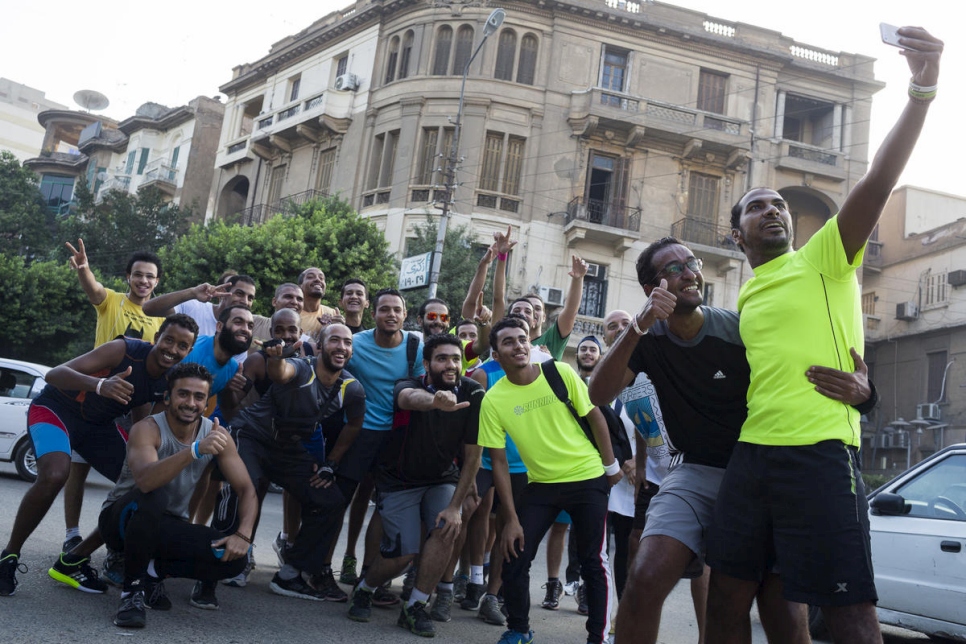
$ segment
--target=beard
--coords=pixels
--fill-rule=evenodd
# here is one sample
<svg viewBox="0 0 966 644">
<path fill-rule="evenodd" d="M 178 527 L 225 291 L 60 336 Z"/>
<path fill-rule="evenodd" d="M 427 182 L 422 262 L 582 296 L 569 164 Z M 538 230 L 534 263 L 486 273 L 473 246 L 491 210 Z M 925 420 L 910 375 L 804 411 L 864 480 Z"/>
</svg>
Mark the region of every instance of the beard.
<svg viewBox="0 0 966 644">
<path fill-rule="evenodd" d="M 441 370 L 437 371 L 430 368 L 429 373 L 430 381 L 437 390 L 445 390 L 450 391 L 455 390 L 459 382 L 459 373 L 457 372 L 455 380 L 452 384 L 444 381 L 443 372 L 446 370 Z"/>
<path fill-rule="evenodd" d="M 247 351 L 251 345 L 251 336 L 246 341 L 242 341 L 235 338 L 233 333 L 226 327 L 218 334 L 217 340 L 220 347 L 232 356 Z"/>
</svg>

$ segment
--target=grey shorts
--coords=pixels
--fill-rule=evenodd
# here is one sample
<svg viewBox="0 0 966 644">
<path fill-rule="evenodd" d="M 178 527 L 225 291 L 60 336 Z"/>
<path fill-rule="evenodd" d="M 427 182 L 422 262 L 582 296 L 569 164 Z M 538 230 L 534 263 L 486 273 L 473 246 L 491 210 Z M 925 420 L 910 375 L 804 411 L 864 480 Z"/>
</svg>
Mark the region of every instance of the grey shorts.
<svg viewBox="0 0 966 644">
<path fill-rule="evenodd" d="M 383 535 L 379 550 L 383 557 L 388 559 L 418 553 L 422 542 L 422 526 L 425 526 L 427 535 L 436 527 L 435 520 L 437 515 L 451 503 L 456 487 L 453 483 L 390 492 L 379 492 L 377 496 L 377 505 L 383 524 Z"/>
<path fill-rule="evenodd" d="M 721 468 L 685 463 L 681 463 L 672 469 L 665 477 L 656 495 L 651 499 L 647 512 L 642 538 L 659 535 L 668 536 L 677 540 L 694 552 L 700 565 L 695 565 L 686 571 L 685 577 L 699 576 L 704 564 L 708 531 L 711 524 L 719 487 L 725 471 Z"/>
</svg>

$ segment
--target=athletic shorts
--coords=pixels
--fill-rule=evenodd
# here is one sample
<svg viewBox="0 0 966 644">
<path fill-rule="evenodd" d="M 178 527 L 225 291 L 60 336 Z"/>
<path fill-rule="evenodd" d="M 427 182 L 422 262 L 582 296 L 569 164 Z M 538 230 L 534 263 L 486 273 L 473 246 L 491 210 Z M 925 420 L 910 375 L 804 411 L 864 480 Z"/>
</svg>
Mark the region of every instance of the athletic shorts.
<svg viewBox="0 0 966 644">
<path fill-rule="evenodd" d="M 127 434 L 113 422 L 102 424 L 93 424 L 68 412 L 55 403 L 48 400 L 40 404 L 36 402 L 29 407 L 27 416 L 28 432 L 34 447 L 35 454 L 38 459 L 50 453 L 63 453 L 69 457 L 74 450 L 97 471 L 110 480 L 116 482 L 119 476 L 126 457 Z"/>
<path fill-rule="evenodd" d="M 490 489 L 494 487 L 493 471 L 482 467 L 478 470 L 476 478 L 477 492 L 480 498 L 484 497 Z M 528 483 L 528 477 L 526 472 L 520 473 L 510 473 L 511 490 L 513 495 L 515 505 L 517 505 L 522 491 Z M 499 494 L 494 494 L 494 498 L 491 513 L 495 513 L 500 505 Z"/>
<path fill-rule="evenodd" d="M 643 530 L 646 522 L 646 513 L 653 497 L 658 493 L 660 486 L 652 482 L 648 482 L 647 487 L 641 484 L 635 503 L 635 514 L 632 529 L 637 530 Z"/>
<path fill-rule="evenodd" d="M 642 538 L 659 535 L 671 537 L 688 547 L 696 556 L 684 573 L 684 578 L 693 578 L 701 575 L 703 571 L 708 533 L 712 520 L 720 482 L 724 474 L 724 469 L 709 466 L 686 463 L 680 463 L 665 476 L 658 492 L 651 500 L 646 515 Z"/>
<path fill-rule="evenodd" d="M 392 432 L 362 428 L 341 461 L 337 474 L 342 477 L 358 482 L 362 481 L 366 474 L 374 472 L 378 466 L 378 456 Z"/>
<path fill-rule="evenodd" d="M 830 440 L 807 446 L 765 446 L 739 442 L 735 448 L 721 485 L 709 547 L 709 562 L 714 569 L 734 578 L 757 581 L 775 563 L 781 572 L 784 596 L 787 600 L 819 606 L 845 606 L 877 600 L 872 566 L 867 500 L 857 460 L 857 450 L 837 440 Z"/>
<path fill-rule="evenodd" d="M 383 525 L 383 535 L 379 550 L 383 557 L 388 559 L 418 553 L 422 543 L 422 526 L 425 526 L 427 537 L 433 529 L 443 526 L 435 524 L 437 515 L 449 505 L 457 487 L 453 484 L 441 484 L 399 491 L 379 492 L 377 496 L 377 506 Z"/>
</svg>

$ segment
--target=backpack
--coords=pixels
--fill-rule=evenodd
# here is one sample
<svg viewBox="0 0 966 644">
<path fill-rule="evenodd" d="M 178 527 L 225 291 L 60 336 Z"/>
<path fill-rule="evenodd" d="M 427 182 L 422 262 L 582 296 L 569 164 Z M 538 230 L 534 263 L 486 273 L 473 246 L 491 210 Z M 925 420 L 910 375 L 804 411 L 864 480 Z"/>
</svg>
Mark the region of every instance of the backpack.
<svg viewBox="0 0 966 644">
<path fill-rule="evenodd" d="M 420 342 L 420 338 L 412 333 L 407 331 L 407 347 L 406 347 L 408 367 L 409 369 L 407 377 L 412 377 L 416 358 Z"/>
<path fill-rule="evenodd" d="M 632 449 L 623 422 L 620 418 L 619 411 L 607 405 L 597 407 L 603 415 L 606 422 L 615 459 L 621 465 L 633 456 Z M 556 366 L 555 362 L 551 360 L 541 364 L 541 368 L 553 392 L 559 400 L 566 405 L 571 414 L 581 427 L 585 435 L 594 447 L 598 449 L 592 429 L 586 419 L 580 416 L 570 400 L 568 391 Z"/>
</svg>

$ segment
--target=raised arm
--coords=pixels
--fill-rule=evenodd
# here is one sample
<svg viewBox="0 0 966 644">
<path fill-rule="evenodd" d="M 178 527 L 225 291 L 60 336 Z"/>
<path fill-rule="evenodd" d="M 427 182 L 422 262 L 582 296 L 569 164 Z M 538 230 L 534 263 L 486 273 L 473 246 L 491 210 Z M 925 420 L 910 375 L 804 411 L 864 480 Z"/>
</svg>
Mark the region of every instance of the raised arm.
<svg viewBox="0 0 966 644">
<path fill-rule="evenodd" d="M 561 337 L 566 338 L 572 333 L 583 292 L 583 281 L 588 269 L 587 263 L 577 255 L 572 255 L 572 267 L 569 273 L 571 280 L 564 307 L 556 319 L 556 324 Z"/>
<path fill-rule="evenodd" d="M 106 288 L 96 279 L 89 266 L 85 245 L 82 239 L 78 238 L 78 247 L 76 248 L 67 241 L 65 245 L 72 255 L 69 261 L 70 267 L 77 271 L 79 281 L 81 286 L 92 305 L 97 306 L 101 304 L 107 297 Z"/>
<path fill-rule="evenodd" d="M 166 317 L 175 313 L 174 307 L 193 299 L 202 302 L 208 302 L 217 297 L 225 297 L 230 295 L 232 286 L 228 283 L 216 286 L 207 283 L 203 283 L 193 287 L 156 296 L 144 303 L 141 307 L 147 315 L 159 317 Z"/>
<path fill-rule="evenodd" d="M 858 182 L 846 199 L 839 214 L 838 224 L 847 258 L 850 262 L 867 241 L 878 220 L 882 210 L 908 161 L 921 132 L 932 97 L 922 99 L 912 94 L 918 91 L 913 85 L 930 91 L 937 85 L 940 59 L 944 43 L 918 27 L 901 27 L 899 43 L 905 48 L 899 52 L 906 57 L 912 75 L 909 100 L 899 118 L 877 152 L 867 174 Z"/>
</svg>

